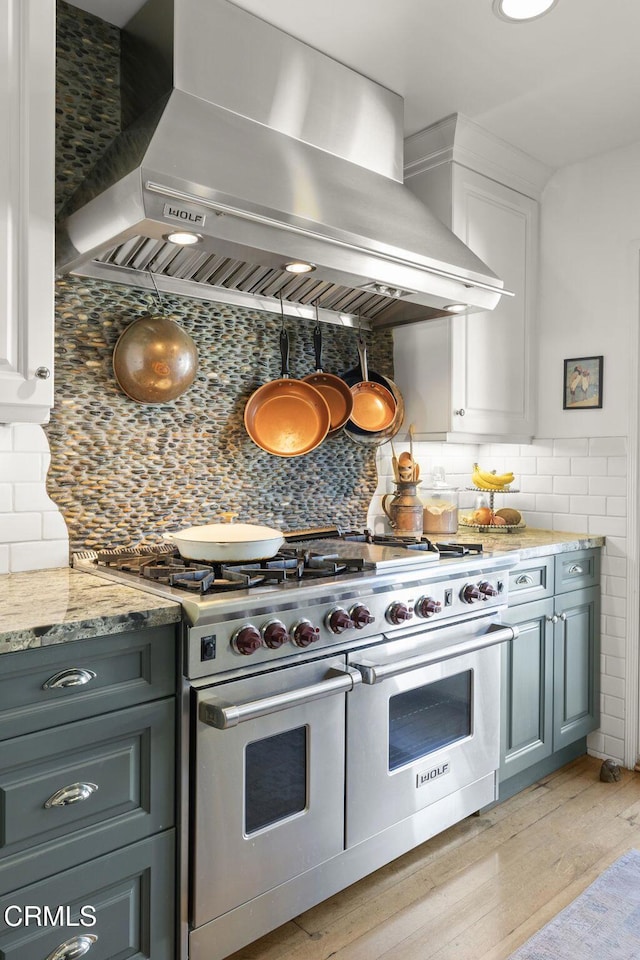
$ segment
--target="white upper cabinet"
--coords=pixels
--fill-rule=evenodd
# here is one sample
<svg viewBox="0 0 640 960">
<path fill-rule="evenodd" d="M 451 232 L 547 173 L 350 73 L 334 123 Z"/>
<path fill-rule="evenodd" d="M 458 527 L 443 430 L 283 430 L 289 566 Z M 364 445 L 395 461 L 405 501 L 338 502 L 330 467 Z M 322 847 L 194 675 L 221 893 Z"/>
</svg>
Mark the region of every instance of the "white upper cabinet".
<svg viewBox="0 0 640 960">
<path fill-rule="evenodd" d="M 0 0 L 0 167 L 2 174 L 0 185 L 0 422 L 47 422 L 53 401 L 54 277 L 54 145 L 55 113 L 55 0 Z"/>
<path fill-rule="evenodd" d="M 504 282 L 506 289 L 515 295 L 503 297 L 495 310 L 408 325 L 393 330 L 395 379 L 404 396 L 406 407 L 405 428 L 413 422 L 417 439 L 469 442 L 492 441 L 528 442 L 534 433 L 533 354 L 538 283 L 539 193 L 550 172 L 545 166 L 493 137 L 458 114 L 406 140 L 405 182 Z"/>
</svg>

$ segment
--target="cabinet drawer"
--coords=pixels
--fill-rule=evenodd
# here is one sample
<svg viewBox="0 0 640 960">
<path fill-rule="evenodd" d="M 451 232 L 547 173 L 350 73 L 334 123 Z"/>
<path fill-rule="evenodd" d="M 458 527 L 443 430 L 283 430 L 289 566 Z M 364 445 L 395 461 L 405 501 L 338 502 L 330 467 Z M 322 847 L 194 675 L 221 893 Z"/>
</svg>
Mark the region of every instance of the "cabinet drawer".
<svg viewBox="0 0 640 960">
<path fill-rule="evenodd" d="M 544 557 L 521 561 L 509 574 L 509 607 L 532 601 L 544 599 L 553 595 L 554 591 L 554 557 Z"/>
<path fill-rule="evenodd" d="M 170 827 L 174 824 L 175 700 L 167 699 L 0 743 L 0 895 Z"/>
<path fill-rule="evenodd" d="M 47 881 L 29 886 L 0 899 L 0 956 L 5 960 L 43 960 L 64 944 L 82 937 L 97 937 L 85 955 L 88 960 L 148 960 L 171 960 L 175 957 L 174 916 L 175 835 L 172 830 L 63 873 Z M 28 923 L 24 923 L 26 907 Z M 95 916 L 94 925 L 88 925 Z"/>
<path fill-rule="evenodd" d="M 0 674 L 0 740 L 7 739 L 173 694 L 176 689 L 175 626 L 166 626 L 135 631 L 2 655 Z"/>
<path fill-rule="evenodd" d="M 569 591 L 593 586 L 599 583 L 600 549 L 592 549 L 555 555 L 555 571 L 556 593 L 564 593 Z"/>
</svg>

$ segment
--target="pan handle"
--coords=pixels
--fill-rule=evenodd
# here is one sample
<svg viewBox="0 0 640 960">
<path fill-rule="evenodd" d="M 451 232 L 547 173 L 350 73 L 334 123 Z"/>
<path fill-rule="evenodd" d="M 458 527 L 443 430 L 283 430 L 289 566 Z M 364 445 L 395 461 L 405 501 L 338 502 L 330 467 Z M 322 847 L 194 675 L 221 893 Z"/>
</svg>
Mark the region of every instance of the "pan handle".
<svg viewBox="0 0 640 960">
<path fill-rule="evenodd" d="M 362 381 L 368 381 L 368 373 L 367 356 L 366 345 L 361 336 L 358 340 L 358 353 L 359 353 Z"/>
<path fill-rule="evenodd" d="M 283 328 L 280 332 L 281 369 L 281 378 L 290 378 L 289 365 L 289 339 L 287 331 Z"/>
<path fill-rule="evenodd" d="M 315 357 L 315 368 L 316 372 L 322 372 L 322 332 L 319 324 L 317 322 L 314 332 L 313 337 Z"/>
</svg>

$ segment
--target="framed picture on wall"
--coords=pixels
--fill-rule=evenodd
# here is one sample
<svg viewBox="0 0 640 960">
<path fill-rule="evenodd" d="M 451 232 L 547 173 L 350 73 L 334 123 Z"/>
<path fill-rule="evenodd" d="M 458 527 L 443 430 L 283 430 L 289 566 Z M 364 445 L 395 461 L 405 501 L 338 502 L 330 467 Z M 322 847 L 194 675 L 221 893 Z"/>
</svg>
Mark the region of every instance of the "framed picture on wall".
<svg viewBox="0 0 640 960">
<path fill-rule="evenodd" d="M 590 357 L 564 359 L 563 398 L 563 409 L 587 409 L 602 408 L 603 402 L 603 356 L 594 356 Z"/>
</svg>

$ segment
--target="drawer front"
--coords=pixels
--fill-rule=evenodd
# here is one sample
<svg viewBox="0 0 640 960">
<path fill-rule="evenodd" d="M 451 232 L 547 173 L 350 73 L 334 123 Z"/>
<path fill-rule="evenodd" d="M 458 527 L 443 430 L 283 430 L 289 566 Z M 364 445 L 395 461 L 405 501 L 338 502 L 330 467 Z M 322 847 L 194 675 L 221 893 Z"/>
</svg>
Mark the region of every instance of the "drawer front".
<svg viewBox="0 0 640 960">
<path fill-rule="evenodd" d="M 64 944 L 69 944 L 67 955 L 98 960 L 175 960 L 174 892 L 175 836 L 171 830 L 61 874 L 44 882 L 31 885 L 0 899 L 0 957 L 4 960 L 44 960 Z M 89 948 L 84 954 L 78 952 L 80 938 L 85 938 Z"/>
<path fill-rule="evenodd" d="M 563 593 L 573 590 L 591 587 L 599 583 L 600 571 L 600 549 L 592 549 L 555 555 L 555 567 L 556 593 Z"/>
<path fill-rule="evenodd" d="M 0 895 L 170 827 L 174 824 L 175 699 L 167 699 L 0 743 Z"/>
<path fill-rule="evenodd" d="M 176 692 L 176 635 L 174 625 L 84 640 L 2 655 L 0 667 L 0 740 L 14 737 L 170 695 Z"/>
<path fill-rule="evenodd" d="M 521 561 L 509 574 L 509 607 L 537 600 L 541 600 L 554 595 L 554 557 L 544 557 Z"/>
</svg>

